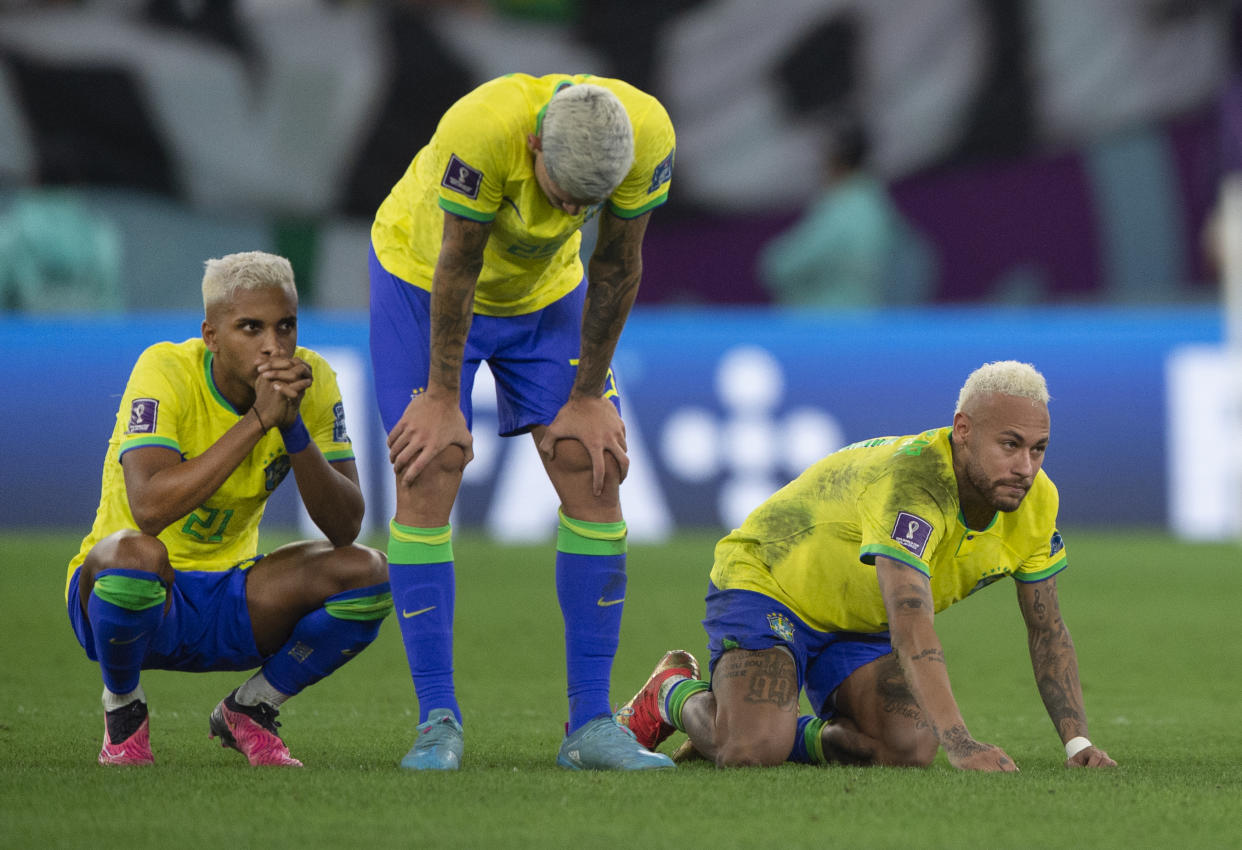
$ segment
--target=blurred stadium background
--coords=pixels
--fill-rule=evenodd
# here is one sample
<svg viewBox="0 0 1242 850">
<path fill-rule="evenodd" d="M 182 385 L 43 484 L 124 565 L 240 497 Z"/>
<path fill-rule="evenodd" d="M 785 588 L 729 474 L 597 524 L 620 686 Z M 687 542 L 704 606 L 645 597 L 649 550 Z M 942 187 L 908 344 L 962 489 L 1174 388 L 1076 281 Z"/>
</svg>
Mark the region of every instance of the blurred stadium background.
<svg viewBox="0 0 1242 850">
<path fill-rule="evenodd" d="M 370 215 L 451 102 L 478 83 L 502 73 L 590 72 L 627 79 L 662 98 L 677 126 L 679 146 L 671 199 L 648 229 L 643 288 L 616 358 L 635 466 L 623 494 L 633 538 L 657 541 L 683 528 L 728 526 L 817 455 L 854 440 L 947 424 L 962 377 L 985 359 L 1029 359 L 1046 372 L 1053 395 L 1054 437 L 1046 468 L 1061 487 L 1064 525 L 1169 529 L 1189 539 L 1224 539 L 1241 533 L 1238 369 L 1229 366 L 1227 247 L 1235 224 L 1222 224 L 1221 186 L 1242 167 L 1242 39 L 1234 0 L 566 0 L 440 2 L 314 2 L 307 0 L 0 2 L 0 394 L 11 407 L 4 421 L 0 530 L 47 526 L 88 529 L 97 499 L 99 466 L 126 374 L 143 346 L 197 334 L 202 261 L 235 250 L 266 249 L 292 258 L 303 295 L 302 342 L 327 354 L 340 372 L 368 496 L 370 529 L 382 529 L 391 511 L 391 486 L 368 380 L 366 246 Z M 826 137 L 844 115 L 863 123 L 872 141 L 872 166 L 922 244 L 923 285 L 825 311 L 773 305 L 757 274 L 757 256 L 816 197 Z M 454 522 L 512 540 L 547 539 L 555 521 L 554 498 L 527 443 L 489 436 L 487 386 L 476 388 L 477 446 Z M 269 507 L 269 523 L 299 523 L 291 487 Z"/>
</svg>

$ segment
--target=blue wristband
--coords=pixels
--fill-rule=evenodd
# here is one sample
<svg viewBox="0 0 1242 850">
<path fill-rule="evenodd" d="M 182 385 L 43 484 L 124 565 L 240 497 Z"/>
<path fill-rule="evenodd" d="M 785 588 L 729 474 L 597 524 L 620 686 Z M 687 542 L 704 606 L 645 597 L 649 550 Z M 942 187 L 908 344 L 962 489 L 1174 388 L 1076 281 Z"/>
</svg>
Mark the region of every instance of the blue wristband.
<svg viewBox="0 0 1242 850">
<path fill-rule="evenodd" d="M 290 454 L 295 454 L 307 448 L 310 443 L 310 436 L 299 413 L 291 426 L 280 429 L 286 450 Z"/>
</svg>

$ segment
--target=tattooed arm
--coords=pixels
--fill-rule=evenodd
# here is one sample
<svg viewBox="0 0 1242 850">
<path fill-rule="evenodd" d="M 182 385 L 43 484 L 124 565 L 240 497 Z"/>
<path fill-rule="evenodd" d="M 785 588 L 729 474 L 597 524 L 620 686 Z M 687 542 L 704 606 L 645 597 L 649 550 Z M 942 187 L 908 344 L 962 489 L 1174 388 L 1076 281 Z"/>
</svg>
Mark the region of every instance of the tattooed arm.
<svg viewBox="0 0 1242 850">
<path fill-rule="evenodd" d="M 1075 650 L 1070 634 L 1060 614 L 1055 577 L 1032 583 L 1016 582 L 1019 605 L 1027 628 L 1029 650 L 1036 681 L 1043 703 L 1063 743 L 1075 737 L 1089 737 Z M 1104 751 L 1092 746 L 1067 759 L 1067 766 L 1115 766 L 1115 762 Z"/>
<path fill-rule="evenodd" d="M 600 216 L 597 243 L 588 267 L 588 284 L 582 320 L 581 345 L 576 379 L 570 397 L 540 443 L 540 450 L 550 459 L 554 457 L 556 440 L 575 439 L 582 443 L 591 458 L 593 491 L 597 496 L 602 492 L 605 474 L 605 452 L 612 455 L 624 479 L 629 465 L 624 425 L 605 393 L 608 388 L 611 361 L 624 325 L 635 299 L 642 275 L 641 249 L 650 213 L 631 219 L 623 219 L 605 210 Z"/>
<path fill-rule="evenodd" d="M 876 559 L 876 573 L 887 613 L 892 645 L 906 680 L 921 710 L 952 765 L 957 768 L 990 771 L 1017 771 L 1016 765 L 1000 748 L 975 740 L 968 731 L 952 692 L 942 647 L 933 625 L 934 608 L 929 579 L 915 570 L 895 560 L 878 555 Z"/>
<path fill-rule="evenodd" d="M 406 486 L 412 485 L 421 471 L 447 448 L 456 445 L 462 449 L 462 467 L 472 459 L 472 439 L 460 409 L 460 379 L 465 342 L 471 325 L 475 290 L 491 225 L 470 220 L 446 212 L 441 248 L 432 283 L 429 381 L 423 392 L 415 395 L 389 436 L 388 443 L 394 470 Z"/>
</svg>

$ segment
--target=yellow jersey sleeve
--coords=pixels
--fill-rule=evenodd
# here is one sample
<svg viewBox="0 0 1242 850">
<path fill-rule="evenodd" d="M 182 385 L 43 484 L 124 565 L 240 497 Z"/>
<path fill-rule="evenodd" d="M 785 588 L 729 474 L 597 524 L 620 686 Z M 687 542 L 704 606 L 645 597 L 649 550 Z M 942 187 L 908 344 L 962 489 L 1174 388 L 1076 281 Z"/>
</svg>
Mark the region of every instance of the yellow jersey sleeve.
<svg viewBox="0 0 1242 850">
<path fill-rule="evenodd" d="M 324 358 L 312 350 L 299 348 L 297 354 L 311 366 L 314 381 L 304 397 L 301 409 L 303 421 L 311 437 L 328 461 L 339 461 L 353 460 L 355 455 L 346 425 L 345 410 L 335 372 Z"/>
<path fill-rule="evenodd" d="M 632 96 L 621 98 L 629 114 L 634 131 L 635 163 L 609 200 L 609 210 L 620 218 L 635 218 L 667 202 L 672 177 L 676 143 L 673 125 L 666 111 L 659 101 L 634 89 Z"/>
<path fill-rule="evenodd" d="M 1022 541 L 1021 559 L 1012 574 L 1015 580 L 1026 582 L 1037 582 L 1053 576 L 1068 566 L 1068 555 L 1061 535 L 1056 526 L 1059 508 L 1059 494 L 1054 484 L 1041 469 L 1022 506 L 1029 510 L 1020 516 L 1016 527 L 1013 533 L 1015 540 Z"/>
<path fill-rule="evenodd" d="M 179 425 L 182 420 L 178 402 L 186 396 L 186 385 L 182 377 L 183 369 L 202 367 L 186 357 L 184 347 L 165 342 L 150 346 L 141 354 L 133 369 L 122 398 L 115 430 L 118 442 L 117 460 L 126 452 L 135 448 L 158 446 L 181 453 L 181 439 Z"/>
<path fill-rule="evenodd" d="M 858 558 L 865 563 L 874 565 L 877 556 L 887 557 L 911 567 L 929 578 L 932 573 L 931 558 L 954 525 L 953 518 L 946 515 L 946 506 L 925 489 L 917 485 L 904 488 L 894 482 L 894 475 L 886 475 L 865 487 L 858 496 L 858 513 L 861 536 Z"/>
<path fill-rule="evenodd" d="M 533 128 L 528 112 L 496 107 L 505 105 L 504 101 L 496 102 L 495 86 L 485 85 L 458 100 L 443 116 L 432 139 L 420 156 L 427 158 L 426 166 L 433 175 L 438 174 L 437 200 L 441 209 L 474 221 L 489 222 L 494 220 L 504 198 L 506 185 L 511 175 L 522 170 L 522 157 L 530 155 L 524 141 Z"/>
</svg>

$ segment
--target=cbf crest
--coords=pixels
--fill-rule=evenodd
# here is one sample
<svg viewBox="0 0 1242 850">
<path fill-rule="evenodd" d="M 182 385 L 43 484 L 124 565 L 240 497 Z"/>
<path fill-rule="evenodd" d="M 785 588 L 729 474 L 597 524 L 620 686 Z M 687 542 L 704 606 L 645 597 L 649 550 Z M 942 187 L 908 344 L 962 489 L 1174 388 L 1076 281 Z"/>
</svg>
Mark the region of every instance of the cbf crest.
<svg viewBox="0 0 1242 850">
<path fill-rule="evenodd" d="M 791 620 L 783 614 L 779 612 L 772 612 L 767 615 L 767 621 L 772 632 L 779 637 L 786 641 L 792 641 L 794 636 L 794 629 Z"/>
<path fill-rule="evenodd" d="M 271 492 L 275 490 L 287 475 L 291 468 L 291 460 L 287 454 L 281 453 L 271 460 L 264 469 L 266 491 Z"/>
</svg>

